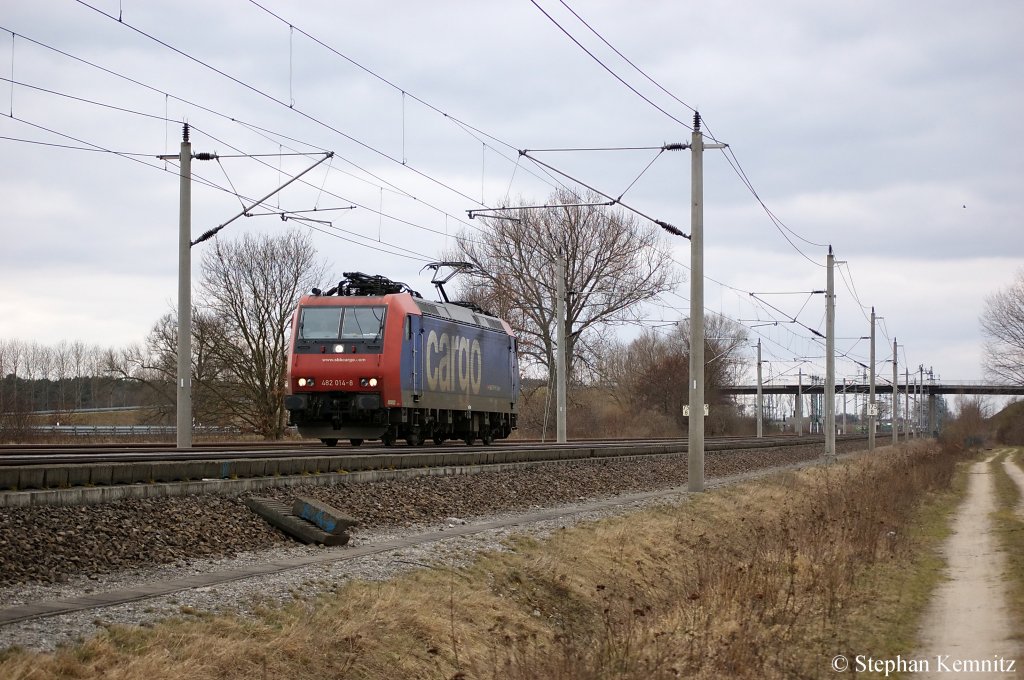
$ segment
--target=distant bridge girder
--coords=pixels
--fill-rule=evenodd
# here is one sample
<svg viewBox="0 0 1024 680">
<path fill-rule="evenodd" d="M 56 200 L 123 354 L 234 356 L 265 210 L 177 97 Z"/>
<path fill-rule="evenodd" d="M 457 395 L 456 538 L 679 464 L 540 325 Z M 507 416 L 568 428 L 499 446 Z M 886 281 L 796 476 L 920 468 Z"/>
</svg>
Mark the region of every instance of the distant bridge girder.
<svg viewBox="0 0 1024 680">
<path fill-rule="evenodd" d="M 1024 395 L 1024 385 L 1004 385 L 973 383 L 935 383 L 924 385 L 924 394 L 960 394 L 1005 396 L 1016 395 Z M 757 395 L 757 385 L 740 385 L 720 388 L 719 393 L 734 395 Z M 869 385 L 865 383 L 851 383 L 844 385 L 836 384 L 836 394 L 848 393 L 865 394 L 869 393 Z M 762 389 L 763 394 L 798 394 L 798 385 L 764 385 Z M 801 393 L 807 395 L 824 394 L 824 384 L 807 384 L 802 386 Z M 875 389 L 876 394 L 892 394 L 892 384 L 876 384 Z M 905 392 L 905 386 L 901 383 L 898 387 L 899 394 Z M 911 383 L 911 392 L 915 392 L 918 386 Z"/>
</svg>

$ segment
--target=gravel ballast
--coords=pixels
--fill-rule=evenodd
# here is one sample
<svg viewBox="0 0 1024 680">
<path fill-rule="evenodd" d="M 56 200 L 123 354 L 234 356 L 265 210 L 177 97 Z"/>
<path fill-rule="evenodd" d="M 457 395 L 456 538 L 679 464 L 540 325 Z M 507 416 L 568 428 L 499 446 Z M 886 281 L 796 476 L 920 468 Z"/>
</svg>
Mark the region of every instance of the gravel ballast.
<svg viewBox="0 0 1024 680">
<path fill-rule="evenodd" d="M 65 507 L 45 506 L 0 509 L 0 607 L 116 589 L 285 558 L 347 549 L 300 545 L 268 525 L 245 507 L 243 498 L 198 496 L 120 501 L 103 505 Z M 360 521 L 349 546 L 367 545 L 452 524 L 486 520 L 539 508 L 585 506 L 586 501 L 628 493 L 678 487 L 686 484 L 686 455 L 624 460 L 609 459 L 535 466 L 463 476 L 438 476 L 335 486 L 308 486 L 261 490 L 260 495 L 288 499 L 299 494 L 326 502 Z M 244 609 L 256 597 L 285 600 L 312 589 L 321 592 L 348 578 L 386 579 L 407 568 L 466 560 L 476 551 L 499 548 L 507 529 L 325 565 L 320 565 L 115 607 L 0 627 L 0 649 L 14 645 L 44 650 L 95 632 L 97 626 L 112 622 L 139 625 L 182 612 Z M 819 443 L 802 446 L 707 453 L 706 477 L 729 477 L 767 468 L 817 460 L 823 449 Z M 622 511 L 585 512 L 553 523 L 559 525 Z M 839 444 L 840 451 L 861 448 L 858 442 Z M 542 522 L 530 531 L 550 531 Z"/>
</svg>

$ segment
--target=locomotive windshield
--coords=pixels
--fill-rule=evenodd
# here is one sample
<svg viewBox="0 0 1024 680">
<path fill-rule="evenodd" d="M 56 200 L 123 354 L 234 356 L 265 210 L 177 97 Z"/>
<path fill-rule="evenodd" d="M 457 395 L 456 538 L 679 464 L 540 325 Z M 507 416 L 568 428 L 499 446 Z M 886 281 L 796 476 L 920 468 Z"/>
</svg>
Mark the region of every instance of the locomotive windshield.
<svg viewBox="0 0 1024 680">
<path fill-rule="evenodd" d="M 300 322 L 300 338 L 306 340 L 367 340 L 378 339 L 382 333 L 386 308 L 381 306 L 337 307 L 317 307 L 303 307 Z"/>
</svg>

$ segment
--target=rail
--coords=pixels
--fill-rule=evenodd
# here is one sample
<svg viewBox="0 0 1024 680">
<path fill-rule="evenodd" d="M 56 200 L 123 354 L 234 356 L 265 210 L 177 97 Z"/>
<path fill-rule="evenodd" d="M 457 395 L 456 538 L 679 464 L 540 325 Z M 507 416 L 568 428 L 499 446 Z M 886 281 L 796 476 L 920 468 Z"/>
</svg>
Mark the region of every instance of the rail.
<svg viewBox="0 0 1024 680">
<path fill-rule="evenodd" d="M 112 437 L 165 435 L 172 436 L 176 434 L 176 427 L 163 425 L 36 425 L 28 428 L 33 434 L 42 434 L 72 436 L 105 436 Z M 236 435 L 242 433 L 238 427 L 196 426 L 193 431 L 200 434 L 227 434 Z"/>
</svg>

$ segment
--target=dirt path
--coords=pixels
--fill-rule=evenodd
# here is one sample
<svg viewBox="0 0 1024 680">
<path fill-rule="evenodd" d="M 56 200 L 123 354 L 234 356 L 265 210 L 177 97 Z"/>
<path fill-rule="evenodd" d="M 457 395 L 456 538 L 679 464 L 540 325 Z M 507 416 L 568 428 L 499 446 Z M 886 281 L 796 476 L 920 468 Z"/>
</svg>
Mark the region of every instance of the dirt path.
<svg viewBox="0 0 1024 680">
<path fill-rule="evenodd" d="M 971 465 L 966 499 L 953 521 L 953 531 L 944 548 L 948 563 L 949 581 L 941 584 L 925 616 L 922 632 L 923 647 L 915 657 L 929 661 L 928 672 L 916 677 L 943 679 L 952 677 L 963 678 L 995 678 L 1024 677 L 1024 670 L 1019 667 L 1023 660 L 1019 644 L 1008 638 L 1011 630 L 1008 612 L 1004 604 L 1006 587 L 1003 578 L 1005 559 L 994 534 L 990 514 L 995 509 L 994 486 L 988 463 L 999 452 L 995 452 L 985 461 Z M 1000 659 L 1016 661 L 1013 672 L 979 673 L 956 672 L 978 662 L 998 663 Z"/>
</svg>

